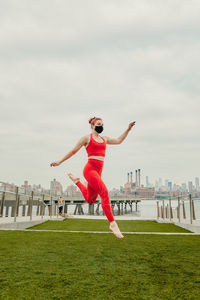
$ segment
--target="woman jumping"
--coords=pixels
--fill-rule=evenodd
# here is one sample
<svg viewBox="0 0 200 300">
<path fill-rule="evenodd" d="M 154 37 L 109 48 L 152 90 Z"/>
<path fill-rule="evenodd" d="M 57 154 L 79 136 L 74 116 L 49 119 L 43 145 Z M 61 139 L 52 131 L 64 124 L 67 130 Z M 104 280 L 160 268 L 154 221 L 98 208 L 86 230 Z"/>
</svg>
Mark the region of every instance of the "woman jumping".
<svg viewBox="0 0 200 300">
<path fill-rule="evenodd" d="M 98 194 L 100 195 L 102 208 L 110 224 L 109 228 L 110 228 L 117 238 L 122 238 L 124 237 L 121 233 L 116 222 L 113 217 L 112 208 L 110 204 L 108 190 L 106 186 L 101 177 L 102 172 L 104 163 L 105 152 L 106 148 L 106 144 L 120 144 L 126 137 L 131 129 L 135 124 L 135 121 L 130 123 L 127 130 L 118 138 L 112 138 L 105 136 L 100 136 L 100 134 L 103 130 L 103 122 L 101 118 L 94 117 L 89 119 L 89 122 L 91 125 L 92 132 L 88 135 L 82 137 L 71 151 L 59 161 L 50 163 L 50 166 L 58 166 L 64 161 L 68 159 L 72 156 L 83 146 L 85 146 L 88 156 L 88 161 L 84 167 L 83 174 L 88 183 L 87 187 L 81 183 L 80 178 L 75 176 L 71 173 L 68 173 L 69 178 L 76 184 L 82 193 L 85 199 L 88 203 L 92 204 L 96 201 Z"/>
</svg>

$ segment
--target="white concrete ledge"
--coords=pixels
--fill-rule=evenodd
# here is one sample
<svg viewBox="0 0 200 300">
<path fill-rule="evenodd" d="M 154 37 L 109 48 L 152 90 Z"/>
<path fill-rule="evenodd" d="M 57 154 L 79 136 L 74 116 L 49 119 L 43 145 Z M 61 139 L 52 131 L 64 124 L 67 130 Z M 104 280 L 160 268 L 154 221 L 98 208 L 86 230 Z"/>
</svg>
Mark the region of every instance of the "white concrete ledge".
<svg viewBox="0 0 200 300">
<path fill-rule="evenodd" d="M 5 224 L 1 224 L 0 226 L 0 230 L 6 230 L 4 229 L 13 230 L 18 230 L 18 229 L 20 230 L 28 228 L 33 226 L 36 225 L 46 222 L 48 220 L 37 220 L 39 221 L 35 221 L 19 222 L 14 222 Z"/>
<path fill-rule="evenodd" d="M 200 226 L 194 225 L 196 224 L 192 225 L 194 224 L 179 223 L 175 222 L 174 224 L 178 226 L 191 231 L 195 233 L 199 233 L 200 235 Z"/>
<path fill-rule="evenodd" d="M 165 220 L 161 219 L 157 220 L 158 223 L 172 223 L 173 224 L 182 228 L 189 230 L 194 233 L 200 233 L 200 220 L 192 220 L 192 224 L 191 225 L 190 220 L 186 219 L 187 220 L 183 219 L 182 219 L 180 223 L 176 217 L 176 219 L 172 219 L 171 222 L 170 221 L 169 219 L 163 219 Z"/>
<path fill-rule="evenodd" d="M 41 218 L 41 216 L 35 216 L 37 217 L 32 217 L 32 220 L 30 220 L 30 217 L 18 217 L 16 218 L 16 222 L 14 222 L 14 217 L 10 217 L 0 218 L 0 229 L 25 229 L 33 226 L 39 224 L 43 223 L 49 220 L 58 220 L 62 221 L 65 219 L 61 217 L 58 218 L 56 217 L 43 216 L 45 217 Z"/>
</svg>

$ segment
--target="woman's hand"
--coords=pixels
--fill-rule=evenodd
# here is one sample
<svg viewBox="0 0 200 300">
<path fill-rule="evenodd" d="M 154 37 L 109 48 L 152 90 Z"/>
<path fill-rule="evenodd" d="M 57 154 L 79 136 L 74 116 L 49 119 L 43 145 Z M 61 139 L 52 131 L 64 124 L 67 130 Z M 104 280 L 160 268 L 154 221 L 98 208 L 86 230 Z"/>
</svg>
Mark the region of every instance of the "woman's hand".
<svg viewBox="0 0 200 300">
<path fill-rule="evenodd" d="M 134 121 L 130 123 L 128 127 L 128 130 L 132 130 L 131 129 L 135 124 L 136 121 Z"/>
<path fill-rule="evenodd" d="M 55 162 L 53 162 L 49 165 L 52 166 L 58 166 L 62 163 L 59 161 Z"/>
</svg>

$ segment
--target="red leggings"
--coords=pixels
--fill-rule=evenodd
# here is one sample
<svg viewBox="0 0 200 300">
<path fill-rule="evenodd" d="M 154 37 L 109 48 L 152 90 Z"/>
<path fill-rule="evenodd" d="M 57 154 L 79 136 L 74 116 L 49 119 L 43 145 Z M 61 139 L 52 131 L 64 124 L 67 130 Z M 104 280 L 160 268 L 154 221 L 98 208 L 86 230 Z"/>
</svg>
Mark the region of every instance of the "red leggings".
<svg viewBox="0 0 200 300">
<path fill-rule="evenodd" d="M 108 191 L 106 186 L 101 178 L 101 175 L 103 167 L 104 161 L 89 158 L 83 170 L 83 174 L 88 183 L 87 187 L 80 182 L 80 181 L 76 182 L 77 187 L 78 186 L 82 193 L 86 201 L 91 204 L 95 202 L 97 198 L 98 194 L 100 195 L 102 208 L 109 222 L 115 221 L 114 220 L 113 214 L 112 212 L 112 208 L 110 204 Z"/>
</svg>

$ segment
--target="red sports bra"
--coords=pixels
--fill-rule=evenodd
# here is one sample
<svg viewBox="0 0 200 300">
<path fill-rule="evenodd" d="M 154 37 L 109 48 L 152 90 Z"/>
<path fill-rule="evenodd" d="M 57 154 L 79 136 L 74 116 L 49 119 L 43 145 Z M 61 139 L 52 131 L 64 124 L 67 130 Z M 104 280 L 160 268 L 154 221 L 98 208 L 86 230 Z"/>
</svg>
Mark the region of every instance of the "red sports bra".
<svg viewBox="0 0 200 300">
<path fill-rule="evenodd" d="M 90 141 L 87 147 L 86 148 L 87 154 L 88 152 L 88 157 L 91 156 L 101 156 L 105 157 L 106 143 L 105 139 L 102 136 L 101 138 L 105 141 L 103 142 L 97 142 L 93 137 L 91 132 L 90 137 Z"/>
</svg>

